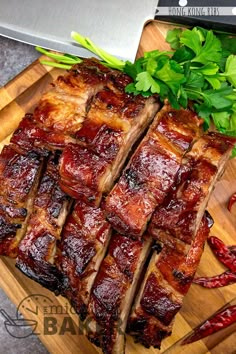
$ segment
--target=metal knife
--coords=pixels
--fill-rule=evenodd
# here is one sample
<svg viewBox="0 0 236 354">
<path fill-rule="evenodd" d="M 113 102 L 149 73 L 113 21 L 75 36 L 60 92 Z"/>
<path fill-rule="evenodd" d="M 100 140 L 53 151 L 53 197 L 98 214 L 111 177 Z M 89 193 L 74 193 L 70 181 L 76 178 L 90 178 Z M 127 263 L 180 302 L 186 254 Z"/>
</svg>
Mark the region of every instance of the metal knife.
<svg viewBox="0 0 236 354">
<path fill-rule="evenodd" d="M 71 31 L 77 31 L 83 35 L 90 38 L 99 46 L 108 52 L 120 58 L 134 61 L 144 24 L 153 19 L 158 15 L 157 10 L 158 0 L 121 0 L 117 1 L 107 0 L 20 0 L 0 0 L 0 35 L 1 35 L 34 45 L 38 45 L 42 47 L 55 50 L 61 52 L 65 52 L 84 57 L 92 56 L 90 52 L 80 46 L 71 39 L 70 35 Z M 161 6 L 169 6 L 167 1 L 163 0 Z M 183 22 L 183 18 L 179 18 L 179 23 Z M 178 5 L 178 1 L 174 2 Z M 169 19 L 171 23 L 171 17 Z"/>
</svg>

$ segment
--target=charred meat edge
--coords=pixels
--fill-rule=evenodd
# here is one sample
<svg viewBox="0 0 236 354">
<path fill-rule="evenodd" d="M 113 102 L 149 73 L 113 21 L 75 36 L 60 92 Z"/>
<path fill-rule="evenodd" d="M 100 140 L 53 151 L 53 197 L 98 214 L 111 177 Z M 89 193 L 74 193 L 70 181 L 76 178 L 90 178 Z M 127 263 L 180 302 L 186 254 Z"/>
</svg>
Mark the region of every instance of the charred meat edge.
<svg viewBox="0 0 236 354">
<path fill-rule="evenodd" d="M 171 335 L 175 316 L 182 306 L 184 297 L 188 291 L 200 260 L 204 248 L 204 244 L 209 234 L 209 228 L 205 217 L 204 217 L 194 241 L 189 249 L 188 253 L 184 255 L 164 245 L 160 253 L 154 252 L 151 259 L 141 287 L 135 301 L 129 318 L 127 331 L 134 337 L 136 342 L 140 342 L 143 345 L 148 348 L 152 346 L 160 349 L 161 343 L 164 338 Z M 173 257 L 168 259 L 169 254 Z M 165 269 L 164 273 L 161 271 Z"/>
<path fill-rule="evenodd" d="M 34 201 L 32 214 L 29 219 L 26 233 L 24 238 L 20 243 L 16 266 L 19 269 L 26 275 L 51 290 L 59 293 L 61 289 L 62 276 L 55 265 L 56 244 L 59 239 L 62 228 L 69 211 L 71 203 L 70 198 L 61 191 L 58 184 L 58 166 L 59 152 L 55 152 L 50 157 L 45 171 L 41 180 L 37 194 Z"/>
<path fill-rule="evenodd" d="M 93 283 L 102 261 L 104 257 L 110 240 L 111 232 L 111 228 L 109 224 L 106 220 L 101 209 L 90 206 L 81 201 L 77 201 L 73 209 L 72 213 L 68 218 L 63 229 L 61 239 L 58 245 L 58 253 L 56 259 L 56 264 L 62 273 L 64 278 L 63 282 L 64 286 L 61 293 L 68 298 L 83 321 L 87 314 L 87 307 L 90 294 Z"/>
<path fill-rule="evenodd" d="M 153 238 L 171 247 L 176 248 L 181 252 L 187 252 L 189 247 L 198 230 L 203 214 L 207 206 L 210 197 L 216 183 L 223 173 L 235 142 L 235 139 L 216 133 L 211 132 L 206 134 L 195 143 L 190 151 L 186 155 L 176 179 L 176 184 L 171 192 L 167 196 L 162 205 L 155 210 L 148 229 Z M 166 224 L 165 219 L 170 220 L 167 214 L 162 220 L 161 215 L 167 211 L 176 216 L 176 220 L 172 220 Z M 181 224 L 181 219 L 187 215 L 186 221 L 191 226 Z M 189 234 L 188 238 L 180 236 L 186 234 L 187 229 Z M 181 209 L 175 208 L 175 205 L 181 205 Z M 183 226 L 183 231 L 180 230 Z"/>
<path fill-rule="evenodd" d="M 139 279 L 145 262 L 151 250 L 152 240 L 144 237 L 143 241 L 136 241 L 121 235 L 114 234 L 111 239 L 108 252 L 102 263 L 94 284 L 92 290 L 88 307 L 88 315 L 86 321 L 89 325 L 86 329 L 86 333 L 90 341 L 97 345 L 102 347 L 103 352 L 107 354 L 110 353 L 118 354 L 125 352 L 125 333 L 128 316 Z M 116 282 L 114 290 L 114 304 L 112 299 L 103 297 L 102 300 L 97 297 L 100 291 L 109 292 L 109 289 L 106 290 L 107 281 L 112 286 L 112 281 L 114 284 L 114 276 L 116 276 Z M 122 262 L 117 258 L 120 251 L 124 258 Z M 131 255 L 131 250 L 135 250 L 135 254 Z"/>
<path fill-rule="evenodd" d="M 155 235 L 159 242 L 164 243 L 163 250 L 157 257 L 155 254 L 149 264 L 148 269 L 143 284 L 135 301 L 129 321 L 129 329 L 136 339 L 147 346 L 152 345 L 159 348 L 163 338 L 171 334 L 172 323 L 174 316 L 181 307 L 183 297 L 189 288 L 201 256 L 201 251 L 208 233 L 204 227 L 208 222 L 207 218 L 205 217 L 200 228 L 199 227 L 208 201 L 216 181 L 221 175 L 232 150 L 234 142 L 232 139 L 223 136 L 219 134 L 211 133 L 201 138 L 195 145 L 189 154 L 195 160 L 208 158 L 216 169 L 214 169 L 214 174 L 209 174 L 202 182 L 208 185 L 207 191 L 202 197 L 197 205 L 197 211 L 195 227 L 192 231 L 193 232 L 190 246 L 183 250 L 176 247 L 170 252 L 176 252 L 176 257 L 182 259 L 182 264 L 180 261 L 180 269 L 176 269 L 172 279 L 166 271 L 166 267 L 162 268 L 162 273 L 159 259 L 168 251 L 170 242 L 165 243 L 164 230 L 161 234 L 160 240 L 158 238 L 158 231 Z M 157 311 L 156 316 L 149 316 L 145 309 L 145 303 L 148 304 L 148 299 L 145 299 L 145 292 L 150 284 L 148 284 L 152 276 L 156 284 L 153 284 L 152 293 L 162 293 L 163 298 L 172 307 L 173 313 L 168 316 L 169 320 L 167 324 L 160 314 L 161 310 Z M 183 187 L 180 180 L 180 185 L 175 186 L 175 192 L 178 197 L 178 191 L 184 192 Z M 152 340 L 148 328 L 155 328 L 156 338 L 154 335 Z M 191 180 L 191 172 L 188 176 L 188 185 L 194 182 L 194 173 Z M 177 286 L 177 290 L 182 290 L 182 294 L 174 289 L 179 282 L 183 282 L 182 287 Z M 140 327 L 143 332 L 146 328 L 146 335 L 139 336 Z M 197 244 L 198 250 L 197 254 L 194 251 Z M 189 278 L 185 276 L 185 272 L 188 273 Z M 155 300 L 152 307 L 155 308 Z M 170 279 L 163 279 L 168 276 Z M 198 193 L 201 193 L 199 188 Z M 184 254 L 187 254 L 185 258 Z M 191 265 L 193 269 L 190 269 Z"/>
<path fill-rule="evenodd" d="M 147 99 L 141 96 L 134 97 L 125 93 L 124 90 L 128 76 L 123 73 L 117 76 L 112 85 L 97 93 L 92 102 L 83 126 L 80 131 L 76 134 L 77 144 L 69 144 L 65 149 L 62 155 L 60 166 L 61 184 L 61 188 L 73 198 L 80 199 L 95 206 L 99 206 L 103 193 L 109 192 L 115 180 L 119 175 L 131 148 L 150 123 L 159 108 L 159 104 L 157 98 L 153 97 Z M 80 164 L 80 171 L 75 167 Z M 117 90 L 118 80 L 120 85 Z"/>
<path fill-rule="evenodd" d="M 131 158 L 127 166 L 123 172 L 119 180 L 110 193 L 106 198 L 105 209 L 107 217 L 111 224 L 119 233 L 129 235 L 134 238 L 140 238 L 145 230 L 148 222 L 157 205 L 161 204 L 165 196 L 168 192 L 174 182 L 174 178 L 181 164 L 182 158 L 185 153 L 189 148 L 192 142 L 200 135 L 201 130 L 199 127 L 202 123 L 193 112 L 184 109 L 178 110 L 173 109 L 169 105 L 165 105 L 157 115 L 148 132 Z"/>
<path fill-rule="evenodd" d="M 1 209 L 3 208 L 6 202 L 6 210 L 1 210 L 3 224 L 6 222 L 5 227 L 12 229 L 13 233 L 8 237 L 1 239 L 1 245 L 0 249 L 2 254 L 15 258 L 17 255 L 19 243 L 20 243 L 25 234 L 28 221 L 32 211 L 34 199 L 42 172 L 45 159 L 33 151 L 23 154 L 18 152 L 18 148 L 14 144 L 10 144 L 3 147 L 1 154 L 2 158 L 6 152 L 11 154 L 11 159 L 4 164 L 4 161 L 0 162 L 2 163 L 4 183 L 8 180 L 10 184 L 9 186 L 10 190 L 4 190 L 3 192 L 11 193 L 11 197 L 6 195 L 1 196 L 3 204 L 2 203 Z M 20 202 L 20 204 L 15 200 L 14 193 L 16 196 L 19 192 L 18 188 L 22 183 L 22 176 L 19 175 L 19 163 L 25 163 L 26 160 L 29 168 L 27 172 L 31 185 L 28 191 L 26 190 L 22 191 L 24 195 L 25 200 Z M 5 174 L 10 172 L 13 168 L 17 174 L 17 178 L 14 179 L 14 185 L 12 182 L 12 175 L 10 175 L 8 179 Z M 14 218 L 14 212 L 18 211 L 25 211 L 17 222 L 18 217 Z M 9 216 L 8 209 L 10 212 L 13 216 Z"/>
</svg>

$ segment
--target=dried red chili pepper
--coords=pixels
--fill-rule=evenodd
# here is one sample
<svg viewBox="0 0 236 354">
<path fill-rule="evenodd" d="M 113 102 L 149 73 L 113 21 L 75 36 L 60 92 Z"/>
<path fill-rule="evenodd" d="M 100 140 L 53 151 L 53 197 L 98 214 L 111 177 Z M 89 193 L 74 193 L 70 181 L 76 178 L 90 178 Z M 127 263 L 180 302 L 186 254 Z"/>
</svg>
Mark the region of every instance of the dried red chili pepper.
<svg viewBox="0 0 236 354">
<path fill-rule="evenodd" d="M 199 277 L 194 279 L 193 281 L 194 283 L 202 286 L 208 288 L 217 288 L 222 287 L 236 283 L 236 273 L 234 273 L 230 271 L 227 271 L 223 273 L 222 274 L 211 277 Z"/>
<path fill-rule="evenodd" d="M 219 331 L 220 330 L 227 327 L 235 322 L 236 322 L 236 305 L 234 305 L 226 308 L 218 312 L 203 323 L 199 326 L 194 329 L 193 333 L 183 340 L 181 344 L 182 345 L 188 344 L 194 342 Z"/>
<path fill-rule="evenodd" d="M 230 198 L 228 203 L 228 207 L 227 207 L 230 212 L 233 206 L 236 201 L 236 193 L 234 193 Z"/>
<path fill-rule="evenodd" d="M 211 249 L 219 261 L 223 264 L 229 269 L 233 272 L 236 272 L 236 256 L 221 240 L 214 236 L 212 236 L 208 238 L 208 243 Z"/>
<path fill-rule="evenodd" d="M 236 245 L 231 245 L 233 246 L 228 246 L 229 251 L 233 254 L 236 255 Z"/>
</svg>

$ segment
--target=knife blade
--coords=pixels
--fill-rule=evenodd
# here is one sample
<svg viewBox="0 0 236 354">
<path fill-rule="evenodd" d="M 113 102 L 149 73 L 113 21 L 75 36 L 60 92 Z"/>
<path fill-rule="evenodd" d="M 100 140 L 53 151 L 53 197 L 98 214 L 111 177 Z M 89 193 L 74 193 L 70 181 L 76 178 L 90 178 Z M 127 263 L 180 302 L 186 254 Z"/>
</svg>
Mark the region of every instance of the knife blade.
<svg viewBox="0 0 236 354">
<path fill-rule="evenodd" d="M 144 24 L 154 19 L 157 19 L 175 23 L 194 25 L 198 25 L 225 30 L 236 30 L 236 16 L 205 16 L 201 17 L 191 16 L 160 16 L 160 7 L 180 7 L 181 1 L 177 0 L 121 0 L 117 1 L 103 0 L 66 0 L 62 1 L 54 0 L 0 0 L 0 35 L 31 44 L 58 51 L 73 54 L 82 57 L 90 57 L 91 53 L 73 41 L 70 36 L 71 31 L 76 31 L 89 38 L 100 47 L 121 59 L 134 61 Z M 221 0 L 185 0 L 186 6 L 218 6 L 223 5 Z M 234 0 L 228 0 L 227 4 L 223 4 L 225 6 L 233 6 Z"/>
<path fill-rule="evenodd" d="M 136 54 L 144 23 L 154 18 L 157 4 L 157 0 L 121 0 L 117 1 L 101 0 L 66 0 L 62 1 L 54 0 L 0 0 L 0 34 L 4 36 L 34 45 L 37 45 L 45 48 L 68 53 L 83 57 L 90 57 L 91 53 L 74 42 L 72 40 L 70 36 L 71 31 L 76 31 L 89 38 L 100 47 L 119 58 L 133 60 L 135 59 Z"/>
</svg>

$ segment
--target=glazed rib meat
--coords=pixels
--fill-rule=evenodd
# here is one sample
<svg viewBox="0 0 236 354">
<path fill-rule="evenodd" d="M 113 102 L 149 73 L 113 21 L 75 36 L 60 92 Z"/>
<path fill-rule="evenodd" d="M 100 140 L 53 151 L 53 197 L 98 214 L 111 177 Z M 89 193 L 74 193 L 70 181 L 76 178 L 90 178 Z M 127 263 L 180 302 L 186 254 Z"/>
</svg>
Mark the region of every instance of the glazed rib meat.
<svg viewBox="0 0 236 354">
<path fill-rule="evenodd" d="M 80 64 L 76 64 L 64 75 L 53 82 L 51 89 L 43 95 L 33 112 L 26 114 L 11 139 L 9 146 L 5 146 L 0 156 L 0 254 L 17 257 L 16 265 L 24 274 L 56 293 L 67 297 L 86 325 L 87 337 L 106 353 L 124 353 L 126 327 L 133 300 L 137 294 L 129 321 L 128 330 L 137 340 L 146 346 L 160 347 L 161 340 L 171 333 L 174 317 L 181 307 L 198 265 L 209 230 L 211 221 L 205 210 L 214 184 L 222 173 L 235 141 L 216 133 L 210 133 L 202 136 L 202 120 L 189 109 L 175 110 L 167 103 L 158 114 L 160 104 L 157 96 L 147 97 L 125 93 L 125 87 L 133 80 L 125 74 L 104 66 L 96 59 L 84 59 Z"/>
<path fill-rule="evenodd" d="M 103 193 L 107 193 L 111 188 L 114 182 L 121 170 L 132 146 L 138 138 L 145 130 L 159 108 L 156 97 L 146 98 L 139 96 L 135 96 L 125 93 L 125 86 L 132 81 L 127 75 L 122 73 L 112 77 L 107 86 L 101 91 L 97 93 L 92 102 L 85 121 L 82 128 L 77 132 L 76 137 L 79 141 L 79 144 L 69 144 L 63 152 L 60 165 L 61 186 L 64 191 L 75 198 L 80 198 L 87 202 L 95 205 L 99 205 Z"/>
<path fill-rule="evenodd" d="M 61 240 L 58 247 L 60 251 L 57 257 L 56 262 L 57 266 L 63 274 L 64 280 L 64 284 L 63 295 L 69 299 L 76 311 L 83 319 L 87 313 L 87 306 L 92 286 L 101 263 L 105 255 L 110 238 L 111 228 L 109 224 L 105 219 L 104 215 L 101 209 L 86 205 L 85 202 L 77 201 L 74 207 L 72 214 L 68 217 L 63 230 Z"/>
<path fill-rule="evenodd" d="M 51 290 L 59 293 L 61 290 L 63 278 L 55 264 L 56 244 L 60 237 L 61 231 L 70 207 L 70 199 L 60 188 L 58 182 L 58 164 L 59 154 L 56 152 L 49 157 L 46 170 L 42 178 L 33 206 L 33 211 L 29 220 L 26 234 L 24 238 L 20 243 L 16 265 L 24 274 Z"/>
<path fill-rule="evenodd" d="M 127 234 L 135 238 L 140 238 L 145 230 L 148 222 L 157 205 L 161 204 L 174 182 L 175 177 L 181 164 L 183 155 L 189 148 L 192 142 L 199 136 L 200 132 L 199 126 L 201 123 L 197 116 L 191 111 L 182 109 L 177 111 L 166 104 L 157 115 L 148 132 L 131 158 L 129 163 L 123 172 L 118 182 L 106 199 L 105 210 L 112 227 L 122 234 Z"/>
<path fill-rule="evenodd" d="M 39 103 L 34 112 L 34 117 L 36 121 L 40 123 L 45 127 L 54 131 L 62 132 L 65 134 L 74 135 L 82 126 L 82 124 L 85 119 L 92 97 L 106 85 L 111 74 L 115 75 L 116 72 L 104 66 L 97 59 L 94 58 L 90 59 L 84 59 L 81 63 L 74 65 L 64 76 L 60 75 L 54 83 L 52 88 L 50 91 L 43 95 Z"/>
<path fill-rule="evenodd" d="M 161 251 L 158 255 L 155 251 L 151 259 L 142 285 L 134 304 L 128 323 L 128 332 L 134 336 L 136 341 L 142 343 L 146 348 L 152 346 L 156 348 L 160 348 L 161 342 L 165 337 L 171 334 L 175 315 L 180 309 L 182 305 L 184 297 L 189 289 L 201 257 L 203 251 L 204 245 L 210 230 L 207 224 L 207 218 L 204 217 L 201 224 L 195 239 L 190 247 L 189 252 L 185 255 L 165 245 L 161 249 L 161 245 L 159 244 Z"/>
<path fill-rule="evenodd" d="M 196 142 L 190 152 L 186 154 L 185 160 L 178 173 L 174 187 L 161 206 L 157 208 L 153 216 L 148 230 L 163 248 L 159 255 L 154 254 L 149 264 L 144 281 L 133 307 L 129 322 L 129 329 L 136 339 L 148 347 L 152 345 L 159 348 L 162 339 L 171 333 L 174 316 L 182 306 L 183 298 L 188 290 L 200 260 L 206 238 L 209 232 L 209 218 L 203 216 L 211 193 L 216 182 L 223 172 L 226 163 L 231 153 L 235 140 L 215 133 L 208 133 Z"/>
<path fill-rule="evenodd" d="M 112 353 L 120 354 L 125 352 L 125 332 L 127 320 L 132 301 L 141 272 L 151 248 L 151 242 L 150 238 L 144 238 L 144 241 L 134 240 L 122 235 L 116 234 L 111 237 L 108 253 L 102 263 L 92 289 L 88 307 L 88 315 L 86 323 L 88 323 L 87 333 L 88 337 L 93 343 L 102 348 L 103 352 L 107 354 Z"/>
<path fill-rule="evenodd" d="M 191 150 L 186 155 L 183 163 L 176 179 L 177 188 L 172 190 L 161 205 L 155 210 L 149 228 L 149 233 L 156 239 L 171 247 L 176 248 L 183 252 L 188 249 L 188 246 L 192 241 L 197 231 L 212 191 L 216 182 L 220 177 L 224 171 L 225 165 L 231 153 L 234 143 L 234 139 L 215 133 L 211 132 L 206 134 L 196 142 Z"/>
<path fill-rule="evenodd" d="M 18 148 L 21 152 L 35 151 L 41 155 L 44 155 L 47 151 L 56 149 L 61 150 L 68 144 L 75 141 L 70 135 L 66 135 L 62 132 L 56 132 L 52 130 L 46 129 L 35 122 L 33 114 L 27 113 L 20 123 L 18 127 L 14 133 L 11 139 L 11 143 L 17 144 Z"/>
<path fill-rule="evenodd" d="M 12 144 L 4 147 L 0 155 L 0 179 L 1 177 L 0 191 L 0 254 L 12 257 L 16 257 L 18 250 L 18 246 L 25 233 L 26 228 L 26 224 L 32 208 L 33 199 L 36 192 L 43 163 L 43 159 L 36 153 L 32 151 L 25 154 L 24 155 L 17 152 L 16 146 Z"/>
<path fill-rule="evenodd" d="M 77 131 L 80 130 L 84 122 L 92 100 L 94 95 L 99 91 L 103 89 L 107 84 L 111 75 L 115 76 L 117 72 L 104 66 L 96 59 L 85 59 L 79 64 L 74 65 L 66 74 L 57 78 L 52 84 L 52 88 L 42 96 L 38 104 L 34 110 L 33 114 L 27 114 L 21 123 L 17 130 L 17 136 L 18 144 L 24 149 L 46 147 L 50 150 L 63 149 L 69 142 L 75 142 L 74 138 Z"/>
</svg>

